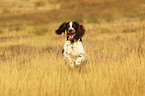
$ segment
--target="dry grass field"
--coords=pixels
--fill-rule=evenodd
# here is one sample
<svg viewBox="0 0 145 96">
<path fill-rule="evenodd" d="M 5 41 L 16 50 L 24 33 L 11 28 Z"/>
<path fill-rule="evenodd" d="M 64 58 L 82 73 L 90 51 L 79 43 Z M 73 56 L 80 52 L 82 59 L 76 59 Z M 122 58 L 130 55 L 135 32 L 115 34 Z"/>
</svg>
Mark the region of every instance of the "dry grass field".
<svg viewBox="0 0 145 96">
<path fill-rule="evenodd" d="M 145 11 L 145 4 L 144 0 L 131 0 L 133 1 L 125 0 L 86 0 L 82 1 L 74 0 L 26 0 L 1 0 L 0 3 L 0 96 L 145 96 Z M 85 26 L 86 33 L 83 39 L 83 45 L 85 50 L 87 54 L 88 60 L 85 71 L 79 72 L 76 70 L 70 70 L 64 65 L 64 61 L 61 52 L 64 42 L 64 35 L 58 36 L 55 34 L 55 30 L 59 27 L 59 25 L 65 21 L 69 21 L 74 20 L 79 22 Z"/>
</svg>

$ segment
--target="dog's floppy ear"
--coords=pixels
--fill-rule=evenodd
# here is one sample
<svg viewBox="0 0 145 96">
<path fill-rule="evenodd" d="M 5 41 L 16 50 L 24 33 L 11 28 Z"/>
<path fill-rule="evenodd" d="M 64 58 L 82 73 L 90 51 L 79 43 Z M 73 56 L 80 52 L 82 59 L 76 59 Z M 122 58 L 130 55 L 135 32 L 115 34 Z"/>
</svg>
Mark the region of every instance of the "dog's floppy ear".
<svg viewBox="0 0 145 96">
<path fill-rule="evenodd" d="M 83 36 L 85 33 L 86 32 L 82 24 L 81 26 L 79 23 L 75 22 L 77 26 L 77 33 L 75 37 L 77 40 L 82 37 L 83 37 Z"/>
<path fill-rule="evenodd" d="M 66 28 L 66 22 L 64 22 L 64 24 L 63 22 L 57 30 L 56 29 L 56 34 L 60 35 L 61 34 L 63 33 L 61 32 L 65 32 Z"/>
</svg>

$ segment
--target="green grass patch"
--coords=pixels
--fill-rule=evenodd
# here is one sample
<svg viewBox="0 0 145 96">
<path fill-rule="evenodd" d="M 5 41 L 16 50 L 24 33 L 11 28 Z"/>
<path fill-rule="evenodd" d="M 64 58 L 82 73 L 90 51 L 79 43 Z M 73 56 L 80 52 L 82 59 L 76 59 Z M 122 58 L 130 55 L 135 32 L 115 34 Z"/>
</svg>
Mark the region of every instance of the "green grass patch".
<svg viewBox="0 0 145 96">
<path fill-rule="evenodd" d="M 145 14 L 144 10 L 145 8 L 143 4 L 145 3 L 144 0 L 135 0 L 131 1 L 127 0 L 109 0 L 105 1 L 93 0 L 86 0 L 82 1 L 76 0 L 75 1 L 69 0 L 48 0 L 47 2 L 39 0 L 40 1 L 35 2 L 35 7 L 39 7 L 39 6 L 43 7 L 46 3 L 53 3 L 60 4 L 60 8 L 51 10 L 38 10 L 34 12 L 29 12 L 21 14 L 4 14 L 0 15 L 0 21 L 1 19 L 0 25 L 9 24 L 7 25 L 22 24 L 32 24 L 36 25 L 42 24 L 46 24 L 49 22 L 61 22 L 74 21 L 92 23 L 100 23 L 100 21 L 113 22 L 116 18 L 117 20 L 123 17 L 128 18 L 140 18 L 142 21 L 145 20 L 144 16 Z M 5 8 L 4 13 L 6 13 L 9 11 L 6 9 Z"/>
<path fill-rule="evenodd" d="M 81 22 L 86 21 L 90 23 L 99 23 L 99 21 L 105 20 L 107 22 L 111 22 L 115 20 L 113 19 L 117 19 L 123 17 L 133 18 L 137 15 L 139 17 L 141 13 L 144 9 L 143 7 L 140 7 L 140 5 L 143 1 L 142 0 L 138 1 L 137 0 L 133 1 L 123 0 L 124 1 L 118 0 L 100 1 L 89 0 L 79 1 L 72 1 L 66 0 L 66 2 L 61 4 L 61 8 L 59 9 L 48 12 L 50 18 L 52 18 L 49 20 L 55 20 L 59 22 L 60 21 L 77 21 Z"/>
<path fill-rule="evenodd" d="M 9 14 L 10 12 L 10 10 L 6 8 L 5 8 L 2 10 L 3 14 Z"/>
<path fill-rule="evenodd" d="M 33 33 L 38 36 L 42 36 L 48 32 L 48 29 L 46 28 L 36 28 Z"/>
<path fill-rule="evenodd" d="M 38 7 L 45 6 L 45 2 L 41 1 L 37 1 L 39 2 L 35 2 L 35 6 Z"/>
<path fill-rule="evenodd" d="M 2 32 L 4 31 L 0 30 L 0 34 L 4 33 Z"/>
</svg>

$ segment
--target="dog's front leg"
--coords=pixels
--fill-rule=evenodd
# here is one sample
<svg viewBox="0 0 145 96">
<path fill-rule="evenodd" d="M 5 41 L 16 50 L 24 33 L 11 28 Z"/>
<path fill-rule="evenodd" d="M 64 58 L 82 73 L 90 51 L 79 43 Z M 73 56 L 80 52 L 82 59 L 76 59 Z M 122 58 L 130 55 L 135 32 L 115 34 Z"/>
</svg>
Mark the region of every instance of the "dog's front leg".
<svg viewBox="0 0 145 96">
<path fill-rule="evenodd" d="M 79 66 L 83 61 L 84 64 L 86 60 L 87 62 L 87 58 L 85 54 L 84 52 L 84 54 L 82 53 L 78 55 L 76 59 L 75 64 Z"/>
<path fill-rule="evenodd" d="M 74 63 L 70 55 L 68 55 L 64 54 L 64 56 L 65 64 L 71 66 L 69 67 L 74 67 Z"/>
</svg>

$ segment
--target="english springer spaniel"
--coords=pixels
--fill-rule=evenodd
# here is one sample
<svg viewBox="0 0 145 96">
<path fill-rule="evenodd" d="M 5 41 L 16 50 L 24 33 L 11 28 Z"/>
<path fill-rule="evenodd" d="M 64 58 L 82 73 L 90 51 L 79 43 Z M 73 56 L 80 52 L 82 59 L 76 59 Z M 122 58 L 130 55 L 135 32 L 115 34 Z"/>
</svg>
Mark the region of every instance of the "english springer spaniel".
<svg viewBox="0 0 145 96">
<path fill-rule="evenodd" d="M 87 57 L 85 52 L 83 48 L 82 41 L 82 36 L 84 35 L 85 31 L 84 27 L 78 23 L 76 22 L 64 22 L 64 23 L 60 25 L 60 27 L 56 30 L 56 34 L 60 35 L 61 34 L 63 33 L 61 32 L 66 33 L 66 38 L 63 51 L 62 51 L 64 58 L 66 66 L 67 65 L 71 67 L 72 68 L 76 67 L 76 68 L 80 67 L 78 68 L 82 67 L 82 65 L 84 66 L 87 61 Z"/>
</svg>

